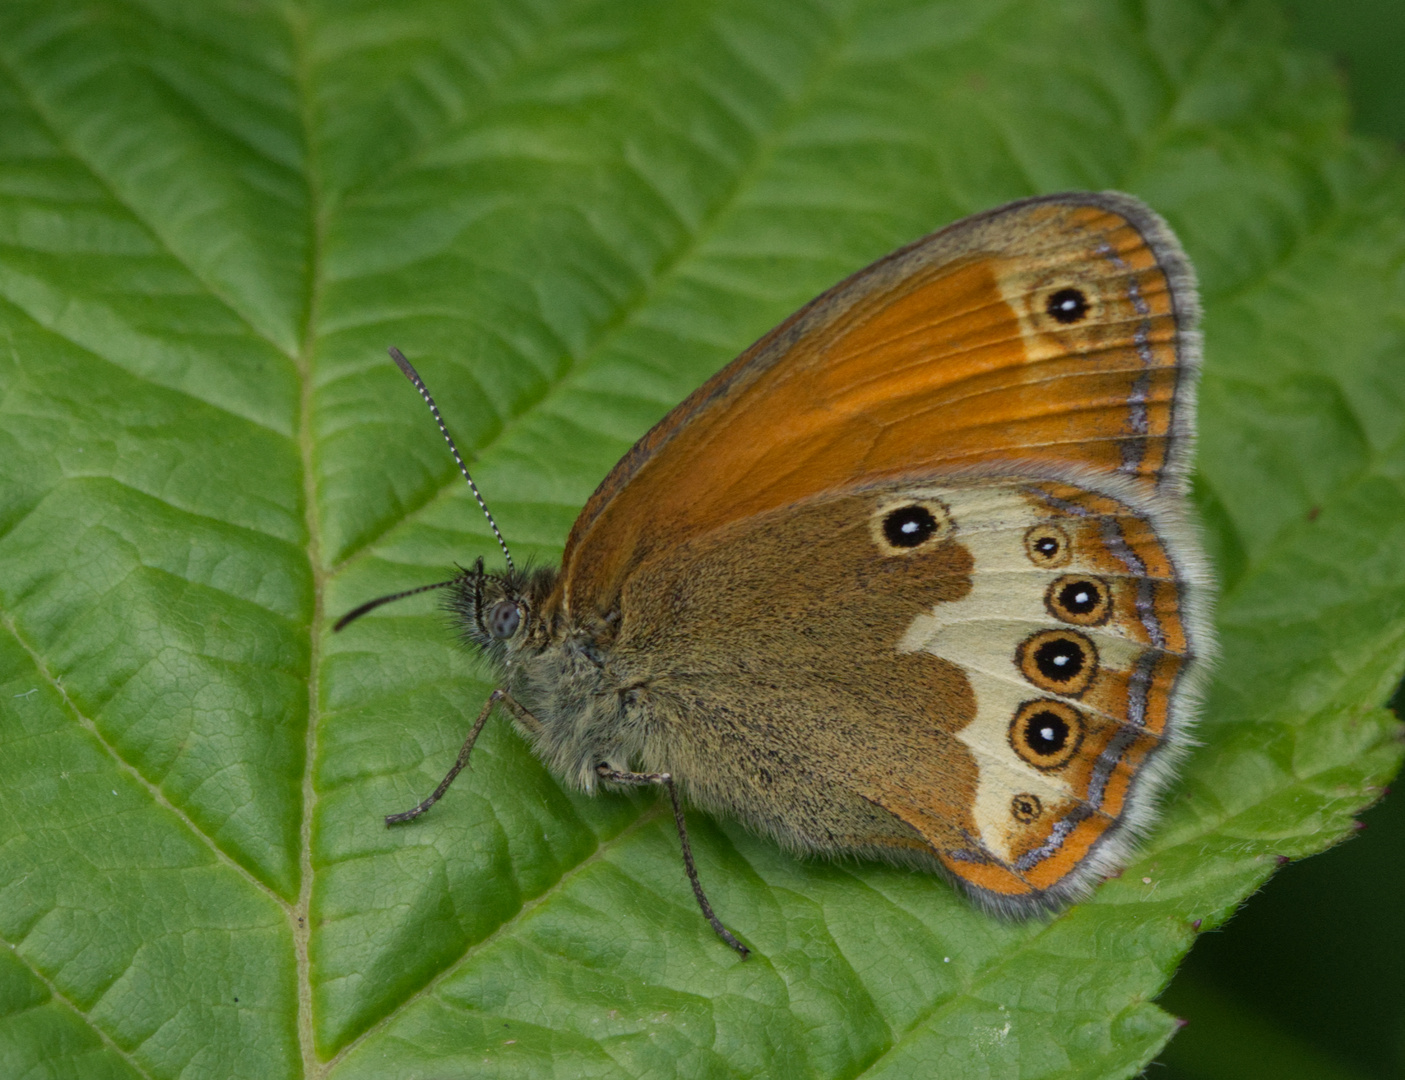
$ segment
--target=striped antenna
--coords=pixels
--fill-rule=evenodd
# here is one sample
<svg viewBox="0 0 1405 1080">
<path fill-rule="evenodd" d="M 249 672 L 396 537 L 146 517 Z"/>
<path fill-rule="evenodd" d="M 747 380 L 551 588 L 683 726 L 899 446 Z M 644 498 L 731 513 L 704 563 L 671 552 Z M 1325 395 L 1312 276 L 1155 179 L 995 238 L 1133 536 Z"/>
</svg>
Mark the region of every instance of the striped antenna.
<svg viewBox="0 0 1405 1080">
<path fill-rule="evenodd" d="M 515 566 L 505 541 L 492 515 L 465 465 L 432 397 L 418 373 L 398 348 L 392 346 L 387 351 L 406 376 L 414 385 L 429 408 L 450 449 L 454 459 L 484 514 L 504 555 L 509 571 L 515 572 Z"/>
</svg>

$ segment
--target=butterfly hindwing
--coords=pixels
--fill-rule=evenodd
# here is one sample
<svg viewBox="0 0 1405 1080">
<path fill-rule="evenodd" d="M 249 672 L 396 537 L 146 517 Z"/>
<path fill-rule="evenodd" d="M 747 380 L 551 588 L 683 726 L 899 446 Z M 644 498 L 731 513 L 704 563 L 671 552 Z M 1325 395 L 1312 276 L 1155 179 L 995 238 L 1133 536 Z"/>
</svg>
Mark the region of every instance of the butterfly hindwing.
<svg viewBox="0 0 1405 1080">
<path fill-rule="evenodd" d="M 1116 850 L 1154 801 L 1154 787 L 1183 739 L 1188 669 L 1201 648 L 1205 583 L 1184 523 L 1126 481 L 1093 485 L 1083 478 L 1011 476 L 985 470 L 834 492 L 734 523 L 644 561 L 630 578 L 611 657 L 658 705 L 656 724 L 673 735 L 646 768 L 677 771 L 695 802 L 742 819 L 801 850 L 888 857 L 942 868 L 990 906 L 1008 911 L 1056 906 L 1079 892 L 1106 862 L 1094 850 Z"/>
</svg>

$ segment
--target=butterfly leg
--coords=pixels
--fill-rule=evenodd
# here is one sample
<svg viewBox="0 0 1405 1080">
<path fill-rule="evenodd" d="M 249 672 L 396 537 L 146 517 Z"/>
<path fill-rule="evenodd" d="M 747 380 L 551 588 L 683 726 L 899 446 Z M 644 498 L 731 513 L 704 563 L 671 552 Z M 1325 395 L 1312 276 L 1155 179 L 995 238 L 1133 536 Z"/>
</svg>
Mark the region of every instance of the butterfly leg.
<svg viewBox="0 0 1405 1080">
<path fill-rule="evenodd" d="M 717 918 L 707 898 L 699 880 L 687 832 L 684 814 L 671 773 L 639 773 L 614 770 L 603 764 L 598 766 L 596 771 L 601 778 L 610 782 L 631 786 L 665 786 L 670 799 L 675 822 L 680 839 L 686 872 L 701 911 L 718 936 L 745 960 L 751 952 Z"/>
<path fill-rule="evenodd" d="M 499 689 L 494 692 L 495 695 L 502 695 L 497 699 L 513 713 L 514 717 L 527 729 L 535 735 L 541 732 L 542 726 L 540 721 L 505 690 Z"/>
<path fill-rule="evenodd" d="M 492 692 L 476 720 L 460 751 L 454 764 L 430 796 L 409 811 L 386 816 L 385 821 L 388 826 L 412 821 L 424 813 L 442 797 L 457 776 L 467 765 L 475 743 L 494 707 L 500 702 L 508 707 L 526 727 L 536 729 L 540 727 L 539 722 L 504 689 L 498 688 Z"/>
</svg>

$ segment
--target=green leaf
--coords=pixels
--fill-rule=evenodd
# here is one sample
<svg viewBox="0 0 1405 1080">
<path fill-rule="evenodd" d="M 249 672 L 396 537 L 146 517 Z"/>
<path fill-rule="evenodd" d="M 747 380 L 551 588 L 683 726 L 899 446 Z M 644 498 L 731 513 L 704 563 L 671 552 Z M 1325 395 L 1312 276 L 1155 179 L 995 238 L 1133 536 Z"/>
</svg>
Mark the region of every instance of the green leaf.
<svg viewBox="0 0 1405 1080">
<path fill-rule="evenodd" d="M 1346 137 L 1344 99 L 1324 63 L 1278 45 L 1271 6 L 1224 2 L 713 0 L 676 4 L 549 0 L 196 6 L 165 0 L 14 0 L 0 14 L 0 942 L 0 1074 L 51 1077 L 771 1076 L 1130 1077 L 1152 1059 L 1176 1025 L 1153 1001 L 1201 928 L 1223 921 L 1278 863 L 1334 844 L 1401 762 L 1399 726 L 1381 706 L 1405 664 L 1405 283 L 1405 174 L 1390 153 Z M 491 687 L 424 598 L 381 610 L 334 638 L 330 621 L 369 596 L 428 582 L 496 547 L 421 404 L 383 353 L 394 342 L 421 366 L 519 558 L 556 559 L 575 513 L 618 455 L 686 392 L 800 303 L 868 261 L 960 215 L 1043 190 L 1110 187 L 1137 192 L 1170 218 L 1200 269 L 1208 317 L 1198 497 L 1223 579 L 1223 656 L 1192 757 L 1141 857 L 1090 901 L 1047 923 L 1003 924 L 976 913 L 936 879 L 873 865 L 798 862 L 730 823 L 691 818 L 700 870 L 716 907 L 757 951 L 742 964 L 697 916 L 667 817 L 652 800 L 566 795 L 501 720 L 489 724 L 468 773 L 426 819 L 391 832 L 380 821 L 431 790 Z"/>
</svg>

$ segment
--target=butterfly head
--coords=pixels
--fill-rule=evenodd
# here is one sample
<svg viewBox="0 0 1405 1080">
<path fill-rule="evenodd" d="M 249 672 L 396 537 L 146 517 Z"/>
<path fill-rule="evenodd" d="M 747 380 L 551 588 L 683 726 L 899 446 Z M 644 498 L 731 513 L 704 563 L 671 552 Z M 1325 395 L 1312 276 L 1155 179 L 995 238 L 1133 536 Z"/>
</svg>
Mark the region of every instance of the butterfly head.
<svg viewBox="0 0 1405 1080">
<path fill-rule="evenodd" d="M 452 581 L 445 607 L 453 618 L 463 640 L 498 663 L 507 664 L 522 650 L 537 651 L 545 642 L 547 632 L 544 616 L 544 602 L 555 579 L 555 571 L 547 568 L 510 568 L 501 572 L 488 572 L 481 558 Z"/>
</svg>

